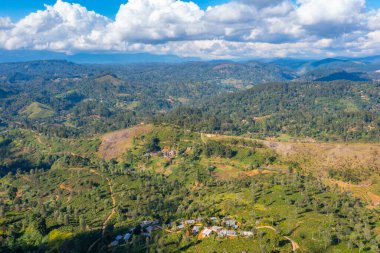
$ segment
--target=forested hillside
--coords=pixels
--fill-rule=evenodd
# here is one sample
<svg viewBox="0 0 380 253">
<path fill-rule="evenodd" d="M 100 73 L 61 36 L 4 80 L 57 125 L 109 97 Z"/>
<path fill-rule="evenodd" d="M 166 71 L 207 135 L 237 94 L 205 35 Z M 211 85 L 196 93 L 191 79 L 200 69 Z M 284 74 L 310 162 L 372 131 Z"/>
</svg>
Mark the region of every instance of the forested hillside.
<svg viewBox="0 0 380 253">
<path fill-rule="evenodd" d="M 377 82 L 351 82 L 347 81 L 319 82 L 289 81 L 285 83 L 273 83 L 273 81 L 284 81 L 296 78 L 296 74 L 287 68 L 275 64 L 252 62 L 241 63 L 227 62 L 193 62 L 174 64 L 91 65 L 79 65 L 63 61 L 37 61 L 35 62 L 0 64 L 0 127 L 13 126 L 22 126 L 45 133 L 64 137 L 86 135 L 128 127 L 144 121 L 159 120 L 177 124 L 197 130 L 238 134 L 249 132 L 258 136 L 275 136 L 281 134 L 287 134 L 297 137 L 310 137 L 322 140 L 342 140 L 346 141 L 359 140 L 378 140 L 379 108 L 379 86 Z M 325 77 L 327 81 L 348 74 L 357 81 L 365 80 L 353 73 L 335 74 Z M 333 63 L 328 62 L 313 64 L 318 67 Z"/>
<path fill-rule="evenodd" d="M 380 141 L 380 84 L 376 82 L 367 83 L 359 82 L 337 81 L 333 82 L 294 82 L 262 84 L 251 89 L 206 100 L 200 107 L 182 107 L 175 110 L 171 113 L 157 120 L 169 122 L 194 130 L 209 132 L 218 132 L 236 134 L 245 134 L 249 133 L 256 137 L 277 136 L 284 134 L 296 137 L 310 137 L 326 141 Z"/>
<path fill-rule="evenodd" d="M 320 62 L 298 61 L 285 64 L 250 62 L 237 63 L 226 61 L 169 64 L 79 65 L 63 61 L 46 61 L 0 64 L 0 252 L 70 252 L 75 253 L 100 252 L 263 252 L 285 253 L 296 252 L 314 253 L 327 252 L 379 252 L 380 162 L 380 85 L 378 81 L 363 81 L 361 72 L 322 72 L 325 64 L 347 64 L 343 61 L 326 60 Z M 310 66 L 310 76 L 320 70 L 322 81 L 316 82 L 299 72 L 301 67 Z M 330 81 L 336 78 L 356 80 Z"/>
<path fill-rule="evenodd" d="M 238 63 L 205 63 L 201 62 L 174 64 L 101 65 L 79 65 L 63 61 L 37 61 L 35 62 L 0 64 L 0 114 L 3 124 L 21 125 L 36 129 L 42 132 L 49 132 L 63 136 L 75 136 L 86 133 L 91 134 L 108 130 L 124 128 L 145 120 L 158 112 L 166 112 L 179 105 L 196 103 L 222 93 L 246 88 L 261 82 L 287 80 L 293 78 L 291 74 L 274 65 L 251 62 L 242 64 Z"/>
<path fill-rule="evenodd" d="M 315 81 L 334 81 L 338 80 L 357 81 L 380 80 L 380 65 L 379 56 L 373 56 L 375 57 L 361 58 L 342 58 L 344 59 L 336 58 L 329 58 L 318 60 L 307 60 L 287 59 L 283 59 L 272 61 L 277 65 L 291 69 L 298 74 L 300 80 Z"/>
<path fill-rule="evenodd" d="M 30 170 L 17 170 L 0 178 L 0 252 L 7 252 L 154 252 L 232 252 L 236 250 L 250 252 L 258 250 L 266 252 L 364 252 L 377 252 L 380 239 L 377 232 L 379 228 L 379 217 L 376 209 L 365 207 L 370 203 L 365 199 L 360 199 L 339 190 L 338 186 L 326 186 L 322 178 L 318 178 L 295 160 L 289 161 L 260 141 L 230 137 L 220 138 L 187 131 L 180 128 L 164 125 L 148 126 L 142 125 L 94 139 L 72 139 L 44 136 L 28 130 L 14 130 L 3 135 L 2 146 L 7 145 L 12 148 L 3 150 L 2 157 L 12 160 L 19 156 L 29 161 L 40 161 L 39 165 L 28 165 Z M 112 153 L 118 145 L 126 145 L 123 152 Z M 112 159 L 103 159 L 102 152 L 111 152 Z M 374 188 L 372 195 L 378 194 L 379 188 Z M 99 146 L 106 145 L 108 149 L 102 150 Z"/>
</svg>

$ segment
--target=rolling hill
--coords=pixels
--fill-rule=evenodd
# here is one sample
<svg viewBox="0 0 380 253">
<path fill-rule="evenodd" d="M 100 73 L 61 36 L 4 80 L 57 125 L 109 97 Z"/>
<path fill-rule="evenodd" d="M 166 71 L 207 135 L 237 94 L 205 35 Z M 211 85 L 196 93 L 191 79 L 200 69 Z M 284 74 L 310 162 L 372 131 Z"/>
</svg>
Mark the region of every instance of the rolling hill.
<svg viewBox="0 0 380 253">
<path fill-rule="evenodd" d="M 269 136 L 275 137 L 284 134 L 302 138 L 311 137 L 319 140 L 342 141 L 379 141 L 380 112 L 379 107 L 379 83 L 366 83 L 341 81 L 333 82 L 293 82 L 264 84 L 258 85 L 248 90 L 220 96 L 209 100 L 200 105 L 192 107 L 182 107 L 175 110 L 171 113 L 157 119 L 177 124 L 186 128 L 200 131 L 239 134 L 250 134 L 258 137 Z"/>
<path fill-rule="evenodd" d="M 25 116 L 30 119 L 41 119 L 48 118 L 54 116 L 55 112 L 52 109 L 52 108 L 46 105 L 36 102 L 32 102 L 32 103 L 19 112 L 19 114 Z"/>
</svg>

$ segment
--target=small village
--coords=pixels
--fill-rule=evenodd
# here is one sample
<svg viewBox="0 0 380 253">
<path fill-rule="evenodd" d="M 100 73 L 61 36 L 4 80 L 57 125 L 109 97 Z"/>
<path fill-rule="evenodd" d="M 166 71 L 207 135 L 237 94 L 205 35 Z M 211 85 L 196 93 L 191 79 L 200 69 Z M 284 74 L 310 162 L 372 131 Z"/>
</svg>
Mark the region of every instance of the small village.
<svg viewBox="0 0 380 253">
<path fill-rule="evenodd" d="M 145 156 L 149 157 L 156 156 L 160 156 L 169 159 L 177 157 L 178 153 L 176 149 L 167 147 L 165 147 L 160 151 L 155 151 L 146 153 Z"/>
<path fill-rule="evenodd" d="M 169 224 L 165 225 L 166 229 L 159 225 L 159 221 L 143 221 L 137 226 L 129 230 L 123 235 L 121 234 L 116 236 L 112 242 L 109 245 L 110 248 L 115 247 L 123 243 L 127 243 L 134 235 L 136 231 L 140 232 L 141 231 L 140 235 L 146 237 L 151 237 L 154 230 L 162 230 L 168 233 L 179 233 L 185 231 L 187 236 L 197 236 L 198 241 L 199 240 L 210 237 L 214 235 L 220 239 L 225 238 L 233 239 L 239 236 L 248 238 L 254 236 L 254 231 L 239 230 L 239 223 L 235 220 L 231 218 L 224 218 L 220 219 L 216 217 L 211 217 L 206 221 L 202 218 L 183 220 Z M 208 224 L 209 226 L 204 225 Z"/>
</svg>

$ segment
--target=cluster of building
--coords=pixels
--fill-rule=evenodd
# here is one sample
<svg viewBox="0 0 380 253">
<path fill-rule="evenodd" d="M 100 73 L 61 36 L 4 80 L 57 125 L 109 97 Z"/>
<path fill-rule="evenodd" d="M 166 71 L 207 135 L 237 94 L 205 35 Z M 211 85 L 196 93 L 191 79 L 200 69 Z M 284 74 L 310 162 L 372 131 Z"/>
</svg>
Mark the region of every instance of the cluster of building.
<svg viewBox="0 0 380 253">
<path fill-rule="evenodd" d="M 148 157 L 157 156 L 161 156 L 169 159 L 177 157 L 178 153 L 176 149 L 172 148 L 164 147 L 161 151 L 155 152 L 146 153 L 144 156 Z"/>
<path fill-rule="evenodd" d="M 190 231 L 193 236 L 198 236 L 199 239 L 210 237 L 214 234 L 222 238 L 233 238 L 238 236 L 238 235 L 246 237 L 253 237 L 254 233 L 251 231 L 239 230 L 239 224 L 236 220 L 229 218 L 225 218 L 221 220 L 216 217 L 212 217 L 209 219 L 214 225 L 208 227 L 203 225 L 203 219 L 201 218 L 182 221 L 178 225 L 171 228 L 173 232 L 182 230 L 186 228 Z M 139 225 L 141 229 L 140 236 L 151 237 L 152 232 L 156 229 L 159 224 L 159 221 L 142 221 Z M 126 243 L 132 238 L 135 231 L 140 228 L 136 226 L 123 235 L 117 235 L 113 241 L 109 245 L 109 247 L 115 247 L 122 243 Z"/>
<path fill-rule="evenodd" d="M 212 223 L 216 224 L 220 223 L 221 225 L 219 226 L 215 225 L 208 227 L 203 226 L 201 218 L 194 220 L 193 219 L 189 220 L 182 221 L 179 225 L 175 227 L 175 230 L 181 230 L 186 227 L 190 227 L 193 235 L 199 235 L 199 238 L 209 237 L 213 234 L 215 234 L 219 237 L 235 237 L 239 235 L 246 237 L 253 237 L 254 235 L 253 231 L 238 230 L 239 228 L 238 222 L 234 219 L 226 218 L 219 222 L 219 219 L 216 217 L 211 217 L 210 220 Z"/>
<path fill-rule="evenodd" d="M 143 221 L 139 224 L 142 232 L 141 235 L 147 237 L 151 237 L 152 232 L 154 231 L 156 227 L 159 223 L 158 221 Z M 113 247 L 117 246 L 123 242 L 127 242 L 133 237 L 134 231 L 138 228 L 137 227 L 130 229 L 128 232 L 123 235 L 117 235 L 114 240 L 109 245 L 109 247 Z"/>
<path fill-rule="evenodd" d="M 166 158 L 173 158 L 177 156 L 177 151 L 175 149 L 171 149 L 167 147 L 164 147 L 161 152 L 162 156 Z"/>
<path fill-rule="evenodd" d="M 110 243 L 109 246 L 110 247 L 114 247 L 119 245 L 119 243 L 123 242 L 121 241 L 128 242 L 132 237 L 132 232 L 131 231 L 127 232 L 123 237 L 123 235 L 119 235 L 115 237 L 115 240 Z"/>
</svg>

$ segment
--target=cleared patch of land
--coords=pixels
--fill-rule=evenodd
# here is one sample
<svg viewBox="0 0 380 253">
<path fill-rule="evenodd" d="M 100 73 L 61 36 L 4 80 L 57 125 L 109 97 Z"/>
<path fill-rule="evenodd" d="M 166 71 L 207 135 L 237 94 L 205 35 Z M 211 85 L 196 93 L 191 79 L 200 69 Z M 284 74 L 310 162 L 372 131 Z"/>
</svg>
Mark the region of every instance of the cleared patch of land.
<svg viewBox="0 0 380 253">
<path fill-rule="evenodd" d="M 312 170 L 323 176 L 327 176 L 329 170 L 360 170 L 364 173 L 365 170 L 370 170 L 376 173 L 380 173 L 380 144 L 344 143 L 316 143 L 286 142 L 262 141 L 265 145 L 273 149 L 278 153 L 282 155 L 287 159 L 299 162 L 304 167 Z"/>
<path fill-rule="evenodd" d="M 202 139 L 205 143 L 208 140 L 222 140 L 241 139 L 261 142 L 281 155 L 283 161 L 295 162 L 299 164 L 301 168 L 310 172 L 321 178 L 324 178 L 324 182 L 330 186 L 337 186 L 343 191 L 349 191 L 355 196 L 368 203 L 368 208 L 373 208 L 380 205 L 380 184 L 378 178 L 380 174 L 380 144 L 376 143 L 322 143 L 311 140 L 294 141 L 258 140 L 247 138 L 222 135 L 203 134 Z M 332 179 L 330 174 L 332 170 L 338 177 L 344 177 L 357 179 L 358 180 L 354 183 L 349 180 L 340 180 Z M 231 174 L 232 168 L 226 168 L 222 173 L 219 167 L 216 174 L 220 176 L 224 173 Z"/>
<path fill-rule="evenodd" d="M 98 77 L 94 80 L 97 82 L 102 83 L 111 83 L 113 85 L 119 85 L 121 84 L 121 80 L 116 77 L 117 76 L 111 75 L 105 75 L 103 76 Z"/>
<path fill-rule="evenodd" d="M 101 158 L 108 160 L 120 157 L 124 153 L 130 148 L 132 147 L 133 143 L 133 138 L 140 135 L 149 133 L 153 129 L 153 125 L 139 125 L 134 127 L 109 133 L 102 137 L 102 141 L 99 147 L 98 153 Z"/>
<path fill-rule="evenodd" d="M 328 169 L 335 169 L 339 170 L 371 168 L 375 172 L 380 173 L 380 144 L 376 143 L 323 143 L 305 140 L 306 141 L 291 141 L 287 142 L 271 140 L 259 140 L 248 138 L 222 135 L 202 134 L 202 141 L 205 142 L 209 139 L 214 140 L 224 140 L 241 139 L 261 142 L 266 146 L 274 150 L 286 160 L 296 161 L 309 169 L 315 170 L 327 177 Z"/>
<path fill-rule="evenodd" d="M 33 102 L 18 113 L 21 115 L 23 115 L 29 118 L 30 119 L 39 119 L 46 118 L 54 116 L 55 112 L 54 111 L 50 106 L 36 102 Z"/>
<path fill-rule="evenodd" d="M 261 142 L 266 146 L 274 150 L 286 160 L 298 162 L 303 167 L 318 173 L 323 176 L 327 176 L 330 169 L 339 170 L 361 170 L 363 171 L 368 169 L 376 173 L 380 173 L 380 144 L 376 143 L 322 143 L 313 141 L 307 142 L 297 141 L 291 142 L 287 142 L 268 140 L 259 140 L 247 138 L 221 135 L 215 135 L 207 134 L 202 136 L 203 140 L 207 142 L 207 139 L 217 140 L 236 139 L 241 139 Z"/>
<path fill-rule="evenodd" d="M 211 160 L 211 164 L 217 169 L 213 172 L 213 175 L 219 179 L 224 180 L 229 180 L 235 178 L 249 177 L 256 176 L 262 174 L 273 173 L 274 171 L 273 170 L 265 169 L 266 168 L 251 170 L 242 170 L 241 166 L 243 165 L 241 164 L 236 164 L 231 162 L 229 163 L 224 159 L 219 158 L 215 158 Z"/>
<path fill-rule="evenodd" d="M 380 195 L 373 193 L 374 187 L 374 185 L 370 184 L 363 184 L 357 185 L 337 180 L 329 179 L 324 179 L 325 183 L 330 186 L 338 186 L 341 190 L 342 191 L 350 192 L 356 197 L 366 201 L 369 205 L 367 207 L 372 209 L 380 205 Z"/>
</svg>

